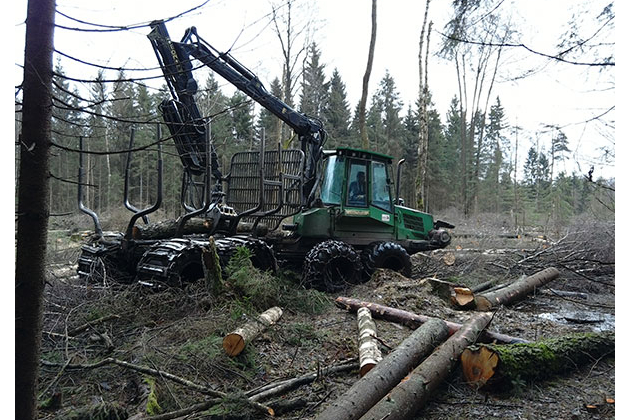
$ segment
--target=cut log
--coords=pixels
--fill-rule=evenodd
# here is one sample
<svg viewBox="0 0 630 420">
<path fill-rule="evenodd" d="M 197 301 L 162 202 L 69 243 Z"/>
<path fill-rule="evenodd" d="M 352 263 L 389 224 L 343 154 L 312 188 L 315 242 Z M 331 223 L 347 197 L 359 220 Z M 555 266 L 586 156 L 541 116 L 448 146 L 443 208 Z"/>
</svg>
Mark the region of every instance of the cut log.
<svg viewBox="0 0 630 420">
<path fill-rule="evenodd" d="M 524 278 L 496 291 L 479 295 L 475 297 L 475 305 L 478 311 L 487 311 L 499 306 L 516 302 L 521 300 L 528 295 L 532 293 L 538 288 L 550 282 L 559 276 L 559 272 L 556 268 L 550 267 L 538 272 L 533 275 Z"/>
<path fill-rule="evenodd" d="M 235 356 L 241 353 L 246 345 L 255 339 L 260 333 L 279 320 L 283 313 L 281 308 L 277 307 L 272 307 L 264 312 L 256 319 L 248 322 L 236 330 L 225 336 L 223 340 L 223 348 L 229 356 Z"/>
<path fill-rule="evenodd" d="M 179 223 L 179 219 L 170 219 L 161 222 L 145 225 L 140 225 L 134 226 L 132 233 L 133 239 L 139 240 L 146 239 L 165 239 L 174 237 L 176 233 Z M 211 220 L 199 218 L 190 218 L 184 225 L 182 234 L 211 233 L 213 226 Z"/>
<path fill-rule="evenodd" d="M 371 316 L 370 309 L 364 307 L 357 310 L 357 320 L 359 332 L 359 348 L 360 376 L 362 377 L 378 364 L 383 359 L 376 338 L 376 326 Z"/>
<path fill-rule="evenodd" d="M 415 329 L 424 323 L 434 318 L 374 303 L 346 297 L 339 297 L 335 300 L 335 304 L 339 307 L 346 310 L 355 312 L 362 307 L 369 307 L 374 318 L 383 319 L 388 321 L 402 324 L 410 328 Z M 498 333 L 488 331 L 484 331 L 479 338 L 480 342 L 491 343 L 495 342 L 508 344 L 513 343 L 523 343 L 529 341 L 520 338 Z M 444 320 L 449 330 L 449 335 L 451 335 L 461 328 L 461 324 L 456 323 Z"/>
<path fill-rule="evenodd" d="M 443 321 L 436 319 L 431 319 L 417 329 L 389 354 L 375 367 L 342 395 L 317 417 L 317 420 L 335 420 L 339 419 L 356 420 L 362 416 L 394 387 L 438 345 L 448 337 L 448 328 Z"/>
<path fill-rule="evenodd" d="M 455 307 L 463 309 L 468 308 L 474 306 L 475 297 L 473 293 L 470 288 L 464 287 L 453 287 L 451 290 L 451 302 Z"/>
<path fill-rule="evenodd" d="M 474 293 L 480 293 L 487 290 L 491 288 L 496 284 L 498 279 L 494 279 L 487 281 L 470 288 L 470 290 Z"/>
<path fill-rule="evenodd" d="M 573 334 L 558 338 L 547 339 L 532 343 L 505 345 L 476 345 L 468 348 L 461 354 L 462 369 L 467 382 L 477 389 L 484 387 L 488 389 L 507 389 L 517 381 L 531 381 L 543 379 L 559 373 L 563 373 L 609 354 L 614 354 L 615 342 L 613 331 L 603 333 L 585 333 Z"/>
<path fill-rule="evenodd" d="M 441 345 L 415 369 L 363 416 L 361 420 L 380 420 L 385 419 L 390 420 L 415 418 L 416 413 L 427 401 L 431 393 L 435 391 L 448 376 L 462 353 L 467 347 L 474 343 L 481 332 L 489 323 L 492 318 L 492 313 L 477 313 L 445 342 Z"/>
</svg>

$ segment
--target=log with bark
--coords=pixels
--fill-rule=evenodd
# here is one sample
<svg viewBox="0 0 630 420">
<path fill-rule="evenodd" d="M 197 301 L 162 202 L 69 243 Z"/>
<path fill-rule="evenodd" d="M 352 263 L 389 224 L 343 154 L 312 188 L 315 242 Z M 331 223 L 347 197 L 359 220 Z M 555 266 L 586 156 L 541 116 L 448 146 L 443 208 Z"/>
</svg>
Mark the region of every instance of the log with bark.
<svg viewBox="0 0 630 420">
<path fill-rule="evenodd" d="M 246 344 L 252 341 L 262 332 L 279 320 L 282 315 L 282 309 L 278 307 L 272 307 L 261 314 L 254 320 L 248 322 L 241 327 L 225 336 L 223 340 L 223 348 L 229 356 L 236 356 L 242 352 Z"/>
<path fill-rule="evenodd" d="M 559 272 L 556 268 L 550 267 L 536 273 L 528 277 L 523 278 L 505 287 L 492 292 L 482 294 L 475 297 L 475 306 L 477 310 L 483 311 L 487 311 L 499 306 L 513 303 L 522 299 L 532 293 L 538 288 L 543 286 L 559 276 Z"/>
<path fill-rule="evenodd" d="M 448 337 L 448 328 L 443 321 L 436 319 L 431 319 L 418 328 L 369 372 L 359 380 L 317 417 L 317 420 L 334 420 L 339 419 L 356 420 L 362 416 L 395 386 L 430 353 L 433 349 Z"/>
<path fill-rule="evenodd" d="M 338 297 L 335 301 L 336 306 L 349 311 L 355 312 L 362 307 L 368 307 L 371 311 L 373 317 L 387 320 L 388 321 L 402 324 L 410 328 L 415 329 L 424 323 L 435 318 L 417 314 L 411 312 L 390 307 L 374 303 L 346 297 Z M 529 341 L 520 338 L 498 333 L 488 331 L 484 331 L 478 339 L 482 342 L 490 343 L 494 342 L 507 344 L 511 343 L 523 343 Z M 461 328 L 461 324 L 444 320 L 449 330 L 449 335 L 454 334 L 457 330 Z"/>
<path fill-rule="evenodd" d="M 135 225 L 132 232 L 133 239 L 139 240 L 144 239 L 165 239 L 174 237 L 176 233 L 179 223 L 179 219 L 171 219 L 160 222 L 144 225 Z M 210 234 L 212 231 L 213 225 L 211 220 L 200 218 L 191 218 L 184 223 L 182 234 L 201 234 L 205 233 Z"/>
<path fill-rule="evenodd" d="M 500 389 L 505 390 L 518 381 L 531 381 L 543 379 L 559 373 L 563 373 L 590 362 L 595 361 L 604 356 L 614 354 L 615 340 L 613 331 L 602 333 L 578 333 L 556 338 L 541 340 L 537 342 L 506 345 L 475 345 L 468 348 L 461 354 L 462 369 L 467 382 L 472 386 L 476 388 Z"/>
<path fill-rule="evenodd" d="M 357 320 L 359 332 L 359 349 L 360 371 L 360 376 L 362 377 L 378 364 L 383 359 L 376 338 L 376 326 L 371 316 L 370 309 L 364 307 L 357 310 Z"/>
<path fill-rule="evenodd" d="M 436 390 L 447 377 L 457 362 L 463 350 L 475 342 L 480 333 L 489 323 L 492 317 L 491 313 L 477 313 L 445 342 L 441 345 L 415 369 L 364 415 L 360 419 L 365 420 L 383 420 L 410 419 L 425 404 L 432 392 Z"/>
</svg>

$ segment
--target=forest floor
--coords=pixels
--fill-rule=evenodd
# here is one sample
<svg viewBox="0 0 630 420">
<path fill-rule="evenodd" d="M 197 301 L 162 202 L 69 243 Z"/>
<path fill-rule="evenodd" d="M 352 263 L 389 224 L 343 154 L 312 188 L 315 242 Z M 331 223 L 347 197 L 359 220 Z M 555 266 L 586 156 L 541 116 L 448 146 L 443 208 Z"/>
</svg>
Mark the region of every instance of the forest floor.
<svg viewBox="0 0 630 420">
<path fill-rule="evenodd" d="M 40 375 L 40 418 L 90 419 L 142 418 L 178 410 L 205 401 L 206 397 L 190 387 L 165 378 L 168 373 L 229 394 L 219 405 L 184 418 L 265 418 L 241 402 L 241 392 L 357 359 L 357 316 L 335 306 L 332 300 L 342 295 L 461 323 L 470 318 L 470 312 L 453 309 L 448 301 L 433 292 L 424 278 L 431 277 L 472 286 L 491 279 L 503 282 L 553 266 L 559 269 L 561 276 L 528 298 L 496 312 L 489 330 L 532 340 L 578 332 L 615 330 L 615 281 L 614 224 L 584 222 L 546 239 L 533 235 L 511 238 L 495 224 L 477 220 L 458 223 L 452 244 L 444 250 L 413 255 L 413 275 L 409 278 L 381 269 L 367 282 L 333 295 L 302 289 L 294 279 L 300 276 L 285 272 L 278 279 L 263 273 L 234 269 L 223 296 L 211 296 L 200 282 L 183 289 L 149 290 L 138 285 L 86 284 L 75 275 L 78 246 L 67 247 L 65 239 L 52 237 L 51 260 L 45 295 L 42 353 L 43 364 Z M 458 366 L 416 417 L 428 419 L 606 419 L 615 417 L 615 356 L 612 348 L 611 353 L 575 370 L 537 383 L 516 383 L 510 392 L 492 393 L 472 389 L 465 382 Z M 321 412 L 358 379 L 357 369 L 335 374 L 320 374 L 315 381 L 261 403 L 275 408 L 278 419 L 311 419 Z M 222 336 L 274 304 L 283 307 L 283 317 L 236 357 L 230 359 L 221 347 Z M 384 356 L 412 332 L 408 327 L 375 319 Z M 157 375 L 116 364 L 112 359 L 162 372 Z M 568 298 L 557 291 L 584 293 Z M 274 285 L 259 288 L 256 284 Z"/>
</svg>

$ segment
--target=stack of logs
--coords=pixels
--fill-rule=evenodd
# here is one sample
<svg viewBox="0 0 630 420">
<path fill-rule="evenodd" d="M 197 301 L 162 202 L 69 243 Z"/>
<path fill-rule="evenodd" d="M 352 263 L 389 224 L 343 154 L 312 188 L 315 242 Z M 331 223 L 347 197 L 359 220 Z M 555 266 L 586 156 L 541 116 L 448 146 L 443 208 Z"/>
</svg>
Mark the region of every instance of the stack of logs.
<svg viewBox="0 0 630 420">
<path fill-rule="evenodd" d="M 533 342 L 485 330 L 494 316 L 489 311 L 518 301 L 559 276 L 559 272 L 554 268 L 547 268 L 531 276 L 523 278 L 503 287 L 477 294 L 472 290 L 460 287 L 451 287 L 453 304 L 459 307 L 479 309 L 464 325 L 424 316 L 378 304 L 345 297 L 338 297 L 335 302 L 341 308 L 357 313 L 359 328 L 360 379 L 318 415 L 317 420 L 354 419 L 410 419 L 426 403 L 430 395 L 450 373 L 460 359 L 467 383 L 476 388 L 495 389 L 499 386 L 504 390 L 515 380 L 537 380 L 575 368 L 614 351 L 614 332 L 578 334 Z M 375 327 L 372 317 L 403 324 L 416 330 L 380 362 Z"/>
</svg>

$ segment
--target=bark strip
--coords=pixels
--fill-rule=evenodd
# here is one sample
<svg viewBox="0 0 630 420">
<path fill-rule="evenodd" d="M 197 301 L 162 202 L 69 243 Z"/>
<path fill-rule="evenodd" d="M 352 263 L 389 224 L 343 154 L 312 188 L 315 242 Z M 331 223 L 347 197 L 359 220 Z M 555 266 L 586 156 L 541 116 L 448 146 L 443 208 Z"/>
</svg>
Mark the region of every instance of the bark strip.
<svg viewBox="0 0 630 420">
<path fill-rule="evenodd" d="M 438 319 L 431 319 L 417 329 L 389 354 L 375 367 L 343 394 L 318 416 L 316 420 L 334 420 L 338 419 L 355 420 L 362 416 L 394 387 L 436 347 L 448 337 L 448 328 L 444 322 Z"/>
<path fill-rule="evenodd" d="M 482 330 L 486 328 L 492 318 L 492 313 L 479 313 L 472 316 L 460 329 L 441 345 L 415 369 L 363 416 L 361 420 L 380 420 L 384 419 L 391 420 L 414 418 L 415 413 L 425 404 L 432 392 L 436 390 L 447 377 L 457 362 L 463 350 L 475 342 Z"/>
<path fill-rule="evenodd" d="M 359 342 L 360 377 L 362 377 L 378 364 L 383 359 L 376 338 L 376 326 L 371 316 L 370 308 L 362 307 L 357 312 L 357 318 L 359 333 Z"/>
<path fill-rule="evenodd" d="M 402 324 L 410 328 L 415 329 L 424 323 L 434 318 L 374 303 L 346 297 L 338 297 L 334 303 L 339 307 L 351 311 L 356 311 L 362 307 L 368 307 L 371 311 L 373 318 L 383 319 L 388 321 Z M 508 344 L 529 342 L 521 338 L 488 331 L 484 331 L 479 338 L 480 342 L 490 343 L 494 342 Z M 461 328 L 461 324 L 456 323 L 444 320 L 449 330 L 449 335 L 451 335 Z"/>
</svg>

